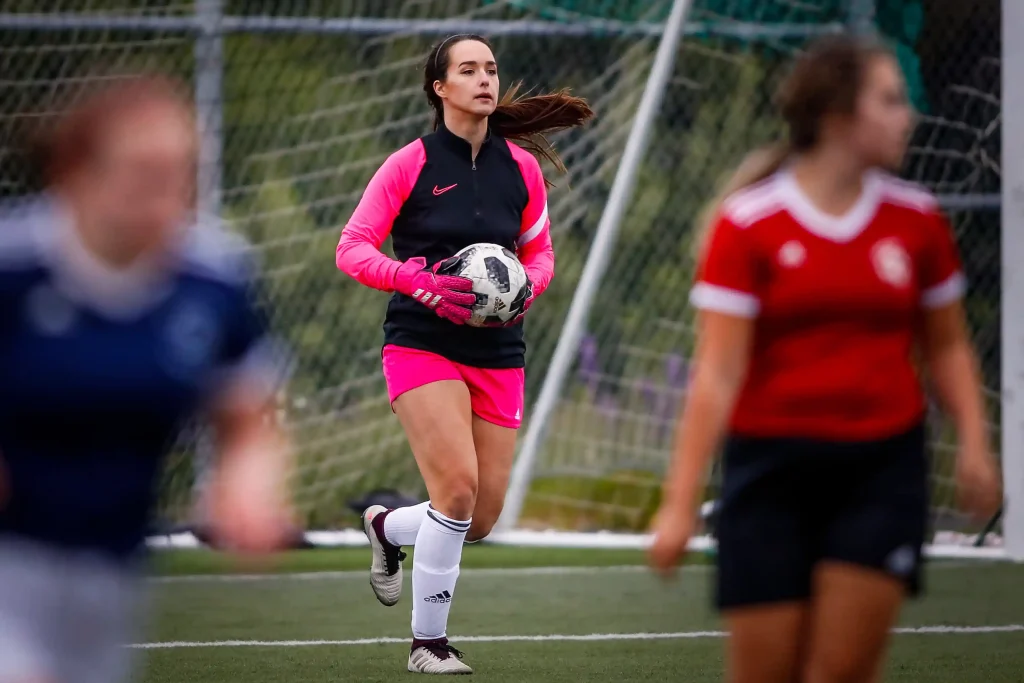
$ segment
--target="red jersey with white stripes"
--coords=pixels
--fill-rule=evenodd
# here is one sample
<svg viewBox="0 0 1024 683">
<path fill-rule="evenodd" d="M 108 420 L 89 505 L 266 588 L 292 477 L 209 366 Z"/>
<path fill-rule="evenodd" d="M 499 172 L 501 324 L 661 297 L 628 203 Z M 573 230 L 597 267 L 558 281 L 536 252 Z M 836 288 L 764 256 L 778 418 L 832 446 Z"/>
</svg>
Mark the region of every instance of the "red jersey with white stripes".
<svg viewBox="0 0 1024 683">
<path fill-rule="evenodd" d="M 749 370 L 730 423 L 733 433 L 760 437 L 800 437 L 852 441 L 882 438 L 905 431 L 924 417 L 924 396 L 911 356 L 922 308 L 947 306 L 963 296 L 965 285 L 953 236 L 932 195 L 920 188 L 876 171 L 866 175 L 862 195 L 853 208 L 843 216 L 827 216 L 807 199 L 790 173 L 784 171 L 725 200 L 690 297 L 696 308 L 755 319 L 755 332 Z"/>
</svg>

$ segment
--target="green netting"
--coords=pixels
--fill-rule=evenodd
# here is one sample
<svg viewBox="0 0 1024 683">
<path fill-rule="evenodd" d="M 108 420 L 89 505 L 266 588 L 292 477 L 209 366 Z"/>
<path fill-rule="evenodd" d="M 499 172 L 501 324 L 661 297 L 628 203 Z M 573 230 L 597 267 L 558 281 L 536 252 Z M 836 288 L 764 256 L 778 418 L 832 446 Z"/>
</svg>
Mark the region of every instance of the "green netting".
<svg viewBox="0 0 1024 683">
<path fill-rule="evenodd" d="M 844 21 L 850 14 L 850 0 L 812 0 L 796 3 L 789 0 L 697 0 L 691 9 L 691 20 L 703 22 L 746 22 L 766 24 L 820 24 L 833 21 Z M 922 23 L 922 8 L 920 0 L 876 0 L 873 9 L 878 30 L 892 45 L 906 74 L 912 100 L 921 111 L 929 110 L 920 73 L 920 64 L 916 46 Z M 510 4 L 552 20 L 569 21 L 584 19 L 603 19 L 627 22 L 642 21 L 656 22 L 665 20 L 672 5 L 652 3 L 646 0 L 513 0 Z M 795 41 L 783 41 L 787 47 Z M 492 5 L 499 0 L 488 0 Z"/>
</svg>

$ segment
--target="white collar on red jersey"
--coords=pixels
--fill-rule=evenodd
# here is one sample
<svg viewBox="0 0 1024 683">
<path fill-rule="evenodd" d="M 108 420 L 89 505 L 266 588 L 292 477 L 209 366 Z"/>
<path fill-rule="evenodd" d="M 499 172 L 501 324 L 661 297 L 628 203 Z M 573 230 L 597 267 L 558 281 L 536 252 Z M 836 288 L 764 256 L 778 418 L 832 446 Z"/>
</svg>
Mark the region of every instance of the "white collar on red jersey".
<svg viewBox="0 0 1024 683">
<path fill-rule="evenodd" d="M 863 232 L 874 218 L 882 199 L 883 181 L 878 173 L 869 171 L 864 175 L 861 195 L 852 207 L 845 214 L 837 216 L 825 213 L 810 200 L 799 186 L 792 172 L 784 170 L 779 172 L 776 180 L 779 196 L 788 212 L 808 231 L 825 239 L 837 242 L 849 242 Z"/>
</svg>

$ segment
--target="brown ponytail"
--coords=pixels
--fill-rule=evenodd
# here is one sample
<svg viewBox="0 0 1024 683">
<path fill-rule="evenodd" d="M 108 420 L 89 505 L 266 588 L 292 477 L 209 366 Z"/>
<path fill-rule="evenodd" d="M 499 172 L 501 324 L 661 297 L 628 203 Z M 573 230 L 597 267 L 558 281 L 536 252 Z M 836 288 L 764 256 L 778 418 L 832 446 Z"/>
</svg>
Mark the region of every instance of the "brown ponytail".
<svg viewBox="0 0 1024 683">
<path fill-rule="evenodd" d="M 848 35 L 822 37 L 797 59 L 788 77 L 782 83 L 774 99 L 788 131 L 787 140 L 756 150 L 748 155 L 714 199 L 702 213 L 698 222 L 695 243 L 697 253 L 702 254 L 722 202 L 730 195 L 759 182 L 776 173 L 791 156 L 813 149 L 820 141 L 822 123 L 826 116 L 834 114 L 853 114 L 867 68 L 877 57 L 891 57 L 891 51 L 876 42 Z"/>
<path fill-rule="evenodd" d="M 508 89 L 490 118 L 490 126 L 498 135 L 513 140 L 540 160 L 548 160 L 561 174 L 567 170 L 546 136 L 552 133 L 582 125 L 595 115 L 585 99 L 571 95 L 567 88 L 553 93 L 530 96 L 516 96 L 522 84 L 518 82 Z"/>
<path fill-rule="evenodd" d="M 538 160 L 551 162 L 559 172 L 565 173 L 565 166 L 549 141 L 547 135 L 581 125 L 593 117 L 594 113 L 585 99 L 571 95 L 568 89 L 540 95 L 519 95 L 522 82 L 516 82 L 506 92 L 489 118 L 490 129 L 496 134 L 515 142 L 535 156 Z M 456 34 L 445 39 L 432 49 L 424 69 L 424 91 L 435 114 L 434 123 L 435 131 L 443 122 L 443 103 L 434 90 L 434 82 L 445 78 L 449 64 L 449 54 L 452 47 L 465 40 L 477 41 L 491 48 L 490 42 L 482 36 L 474 34 Z M 551 182 L 545 177 L 545 182 L 551 187 Z"/>
</svg>

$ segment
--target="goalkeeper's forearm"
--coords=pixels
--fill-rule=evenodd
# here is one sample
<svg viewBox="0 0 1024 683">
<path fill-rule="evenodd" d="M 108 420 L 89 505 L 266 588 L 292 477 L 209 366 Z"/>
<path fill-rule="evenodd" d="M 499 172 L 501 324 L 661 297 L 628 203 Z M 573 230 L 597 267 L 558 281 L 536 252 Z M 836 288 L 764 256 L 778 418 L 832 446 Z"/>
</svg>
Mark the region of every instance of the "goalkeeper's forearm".
<svg viewBox="0 0 1024 683">
<path fill-rule="evenodd" d="M 341 270 L 363 285 L 386 292 L 394 291 L 395 276 L 402 264 L 382 253 L 371 237 L 355 226 L 347 226 L 343 232 L 336 250 L 336 266 Z"/>
</svg>

